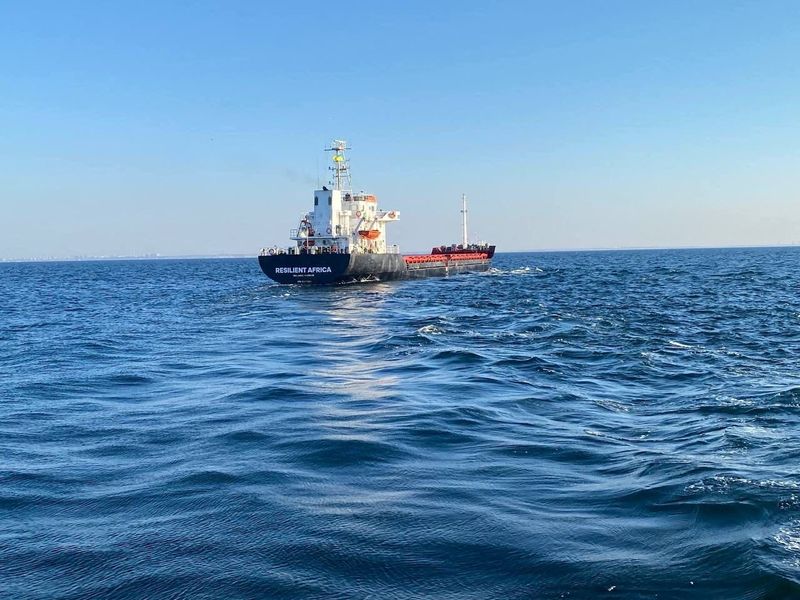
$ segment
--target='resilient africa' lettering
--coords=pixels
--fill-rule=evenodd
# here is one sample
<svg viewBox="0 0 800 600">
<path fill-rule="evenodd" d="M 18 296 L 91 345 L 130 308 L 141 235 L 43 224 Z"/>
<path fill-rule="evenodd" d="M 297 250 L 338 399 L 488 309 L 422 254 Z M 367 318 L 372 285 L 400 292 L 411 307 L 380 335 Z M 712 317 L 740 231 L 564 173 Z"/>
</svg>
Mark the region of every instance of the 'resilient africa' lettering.
<svg viewBox="0 0 800 600">
<path fill-rule="evenodd" d="M 331 273 L 332 271 L 331 267 L 327 266 L 314 266 L 310 267 L 275 267 L 275 274 L 304 274 L 327 273 Z"/>
</svg>

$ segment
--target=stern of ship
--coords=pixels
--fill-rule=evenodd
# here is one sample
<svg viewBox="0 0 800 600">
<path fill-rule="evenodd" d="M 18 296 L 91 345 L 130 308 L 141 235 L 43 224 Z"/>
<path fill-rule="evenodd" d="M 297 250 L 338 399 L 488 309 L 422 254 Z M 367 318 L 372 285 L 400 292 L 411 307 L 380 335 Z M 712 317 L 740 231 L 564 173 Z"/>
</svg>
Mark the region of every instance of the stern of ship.
<svg viewBox="0 0 800 600">
<path fill-rule="evenodd" d="M 319 254 L 263 254 L 258 257 L 260 268 L 271 279 L 282 284 L 306 283 L 319 284 L 330 284 L 339 282 L 346 278 L 350 261 L 350 255 L 343 253 Z"/>
</svg>

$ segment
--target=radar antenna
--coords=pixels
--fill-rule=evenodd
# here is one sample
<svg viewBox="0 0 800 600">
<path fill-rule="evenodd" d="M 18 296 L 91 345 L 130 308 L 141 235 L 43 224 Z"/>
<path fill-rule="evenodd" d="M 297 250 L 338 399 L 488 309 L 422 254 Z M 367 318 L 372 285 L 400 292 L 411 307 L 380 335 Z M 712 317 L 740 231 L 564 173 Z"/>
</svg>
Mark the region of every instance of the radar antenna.
<svg viewBox="0 0 800 600">
<path fill-rule="evenodd" d="M 334 164 L 328 168 L 333 173 L 333 177 L 330 183 L 335 190 L 351 190 L 352 185 L 349 165 L 349 161 L 345 155 L 345 151 L 350 149 L 345 140 L 334 140 L 329 148 L 326 148 L 325 151 L 334 153 L 332 159 Z"/>
</svg>

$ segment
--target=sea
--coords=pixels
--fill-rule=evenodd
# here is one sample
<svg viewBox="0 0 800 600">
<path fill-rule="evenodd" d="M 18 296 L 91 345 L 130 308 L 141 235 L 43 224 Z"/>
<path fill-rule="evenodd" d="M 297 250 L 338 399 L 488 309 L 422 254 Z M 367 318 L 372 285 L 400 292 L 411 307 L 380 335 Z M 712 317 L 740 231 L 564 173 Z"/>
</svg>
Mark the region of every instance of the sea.
<svg viewBox="0 0 800 600">
<path fill-rule="evenodd" d="M 437 279 L 331 287 L 280 286 L 266 279 L 254 258 L 241 259 L 10 263 L 0 264 L 0 597 L 4 599 L 216 599 L 307 598 L 344 599 L 584 599 L 800 599 L 800 247 L 782 248 L 619 251 L 498 254 L 489 272 Z"/>
</svg>

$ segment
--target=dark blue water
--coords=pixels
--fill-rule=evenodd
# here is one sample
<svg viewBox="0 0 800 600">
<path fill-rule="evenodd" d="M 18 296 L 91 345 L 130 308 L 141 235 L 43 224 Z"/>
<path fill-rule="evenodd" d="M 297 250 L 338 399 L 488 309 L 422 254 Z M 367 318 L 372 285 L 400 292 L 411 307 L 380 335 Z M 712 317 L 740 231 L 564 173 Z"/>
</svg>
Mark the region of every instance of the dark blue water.
<svg viewBox="0 0 800 600">
<path fill-rule="evenodd" d="M 279 287 L 260 274 L 255 259 L 27 264 L 0 264 L 0 595 L 4 598 L 800 598 L 800 249 L 775 249 L 527 254 L 500 255 L 491 273 L 446 279 L 334 288 Z"/>
</svg>

